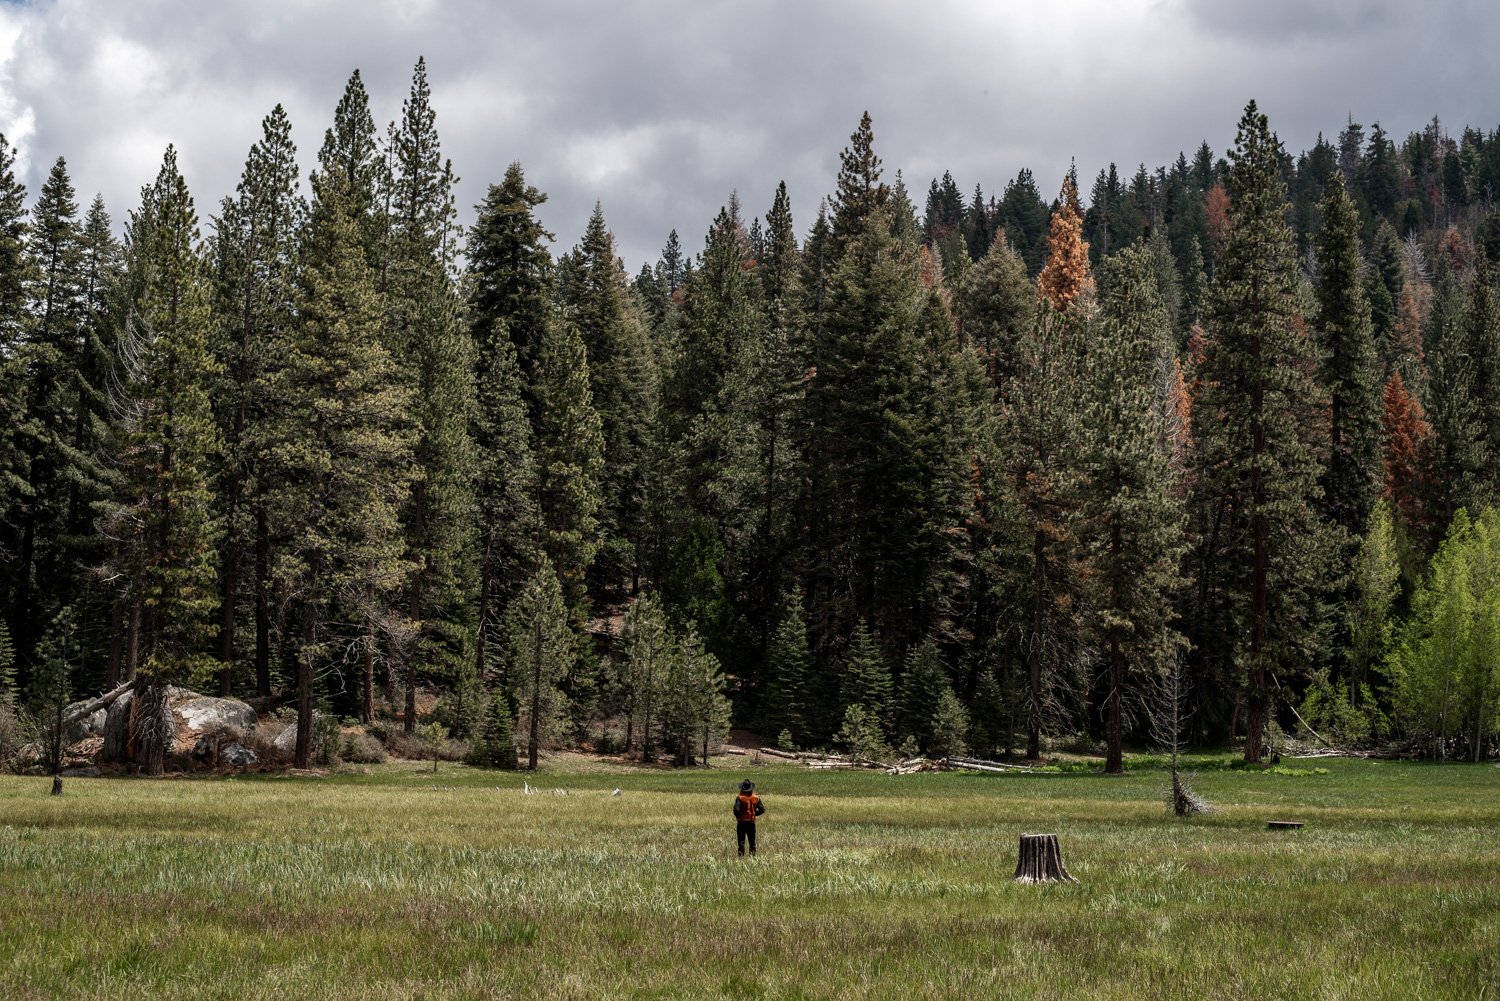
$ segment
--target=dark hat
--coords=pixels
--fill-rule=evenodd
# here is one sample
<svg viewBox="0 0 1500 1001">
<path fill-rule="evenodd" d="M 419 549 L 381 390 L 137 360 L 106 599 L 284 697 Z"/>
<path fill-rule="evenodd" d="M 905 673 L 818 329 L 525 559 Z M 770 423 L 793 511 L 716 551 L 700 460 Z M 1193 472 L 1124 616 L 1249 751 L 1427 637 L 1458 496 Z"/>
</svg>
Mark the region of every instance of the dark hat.
<svg viewBox="0 0 1500 1001">
<path fill-rule="evenodd" d="M 740 789 L 743 792 L 750 792 L 754 787 L 753 782 L 747 779 L 741 782 Z"/>
</svg>

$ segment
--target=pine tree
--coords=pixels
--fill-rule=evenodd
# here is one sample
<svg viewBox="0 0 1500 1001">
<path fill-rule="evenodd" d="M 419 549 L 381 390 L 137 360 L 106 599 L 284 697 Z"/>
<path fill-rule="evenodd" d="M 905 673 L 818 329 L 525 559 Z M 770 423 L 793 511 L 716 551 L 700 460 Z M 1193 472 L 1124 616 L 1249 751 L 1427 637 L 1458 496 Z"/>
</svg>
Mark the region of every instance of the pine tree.
<svg viewBox="0 0 1500 1001">
<path fill-rule="evenodd" d="M 11 359 L 25 382 L 18 390 L 19 412 L 10 432 L 18 461 L 15 472 L 22 481 L 4 517 L 20 536 L 13 554 L 16 589 L 12 614 L 14 633 L 24 661 L 30 661 L 41 625 L 75 597 L 84 552 L 69 533 L 74 486 L 98 482 L 101 472 L 92 456 L 71 448 L 77 429 L 87 354 L 89 329 L 85 296 L 84 251 L 76 201 L 63 159 L 56 160 L 32 210 L 25 259 L 24 290 L 29 316 L 24 326 L 24 339 Z"/>
<path fill-rule="evenodd" d="M 1252 101 L 1241 119 L 1229 175 L 1233 220 L 1215 275 L 1204 360 L 1199 367 L 1202 390 L 1193 410 L 1201 505 L 1212 510 L 1220 531 L 1207 534 L 1199 572 L 1214 581 L 1236 633 L 1248 639 L 1231 652 L 1246 680 L 1246 761 L 1260 762 L 1270 703 L 1268 671 L 1305 663 L 1315 627 L 1310 594 L 1325 558 L 1320 551 L 1323 531 L 1315 512 L 1320 499 L 1313 415 L 1323 406 L 1312 376 L 1312 348 L 1297 319 L 1297 260 L 1285 218 L 1280 145 Z"/>
<path fill-rule="evenodd" d="M 631 604 L 622 626 L 622 659 L 621 672 L 626 725 L 626 750 L 640 748 L 642 760 L 651 762 L 657 749 L 656 734 L 661 712 L 661 697 L 667 682 L 672 654 L 672 640 L 665 617 L 658 601 L 649 595 L 643 595 Z"/>
<path fill-rule="evenodd" d="M 836 192 L 831 203 L 832 219 L 832 234 L 836 254 L 841 256 L 849 242 L 873 226 L 872 216 L 886 207 L 890 197 L 890 188 L 881 181 L 881 159 L 874 153 L 872 121 L 867 110 L 862 115 L 858 128 L 850 137 L 850 145 L 842 152 Z M 885 214 L 879 224 L 889 233 L 891 219 Z M 962 210 L 960 196 L 958 212 Z"/>
<path fill-rule="evenodd" d="M 1090 342 L 1085 371 L 1086 392 L 1082 424 L 1085 429 L 1082 530 L 1091 568 L 1090 637 L 1097 637 L 1108 665 L 1106 774 L 1122 773 L 1123 705 L 1131 686 L 1159 673 L 1184 642 L 1172 626 L 1175 612 L 1171 601 L 1180 588 L 1182 505 L 1173 492 L 1172 447 L 1163 378 L 1174 359 L 1170 318 L 1158 291 L 1150 248 L 1139 244 L 1111 257 L 1100 321 Z"/>
<path fill-rule="evenodd" d="M 1016 533 L 1022 552 L 1004 552 L 1020 582 L 1015 588 L 1018 598 L 1008 610 L 1023 641 L 1026 663 L 1027 758 L 1040 758 L 1042 730 L 1051 691 L 1061 681 L 1081 638 L 1076 614 L 1082 571 L 1077 535 L 1078 471 L 1075 456 L 1080 439 L 1078 354 L 1068 319 L 1045 303 L 1026 327 L 1016 347 L 1015 374 L 1003 388 L 1002 420 L 1009 433 L 1003 458 L 1021 522 Z"/>
<path fill-rule="evenodd" d="M 1345 190 L 1341 176 L 1336 173 L 1329 179 L 1326 195 L 1319 205 L 1321 221 L 1314 240 L 1318 266 L 1316 285 L 1317 307 L 1313 322 L 1320 349 L 1319 381 L 1330 394 L 1330 454 L 1322 480 L 1324 508 L 1328 520 L 1342 528 L 1348 538 L 1355 541 L 1365 528 L 1378 493 L 1380 454 L 1379 362 L 1361 278 L 1364 267 L 1359 248 L 1359 217 L 1355 206 Z"/>
<path fill-rule="evenodd" d="M 121 482 L 120 492 L 104 517 L 103 530 L 116 544 L 108 572 L 123 580 L 134 609 L 130 661 L 143 674 L 137 713 L 144 764 L 148 774 L 160 775 L 165 765 L 165 686 L 187 681 L 204 662 L 203 645 L 213 631 L 208 619 L 217 603 L 216 559 L 219 534 L 211 482 L 212 460 L 220 445 L 206 388 L 216 373 L 209 349 L 211 318 L 193 200 L 177 167 L 175 150 L 169 146 L 155 184 L 142 190 L 142 205 L 131 217 L 127 232 L 129 319 L 121 353 L 124 378 L 115 410 L 120 416 L 113 447 Z"/>
<path fill-rule="evenodd" d="M 1482 379 L 1476 357 L 1474 310 L 1466 307 L 1452 272 L 1444 265 L 1436 278 L 1426 340 L 1433 346 L 1429 411 L 1434 432 L 1433 477 L 1434 496 L 1431 506 L 1436 531 L 1440 534 L 1460 509 L 1479 510 L 1487 497 L 1484 484 L 1492 468 L 1492 455 L 1485 431 L 1481 405 Z"/>
<path fill-rule="evenodd" d="M 263 137 L 251 148 L 235 198 L 224 200 L 212 247 L 214 308 L 218 322 L 214 353 L 224 376 L 215 388 L 215 403 L 224 452 L 219 478 L 224 536 L 221 558 L 220 695 L 230 695 L 237 652 L 241 576 L 256 513 L 262 511 L 275 487 L 259 471 L 262 459 L 248 444 L 252 423 L 264 417 L 264 374 L 272 344 L 293 321 L 293 289 L 298 222 L 304 210 L 298 191 L 298 170 L 290 123 L 280 104 L 262 122 Z M 258 642 L 256 657 L 258 694 L 269 694 L 268 647 Z M 258 639 L 269 630 L 256 629 Z M 257 591 L 265 582 L 255 581 Z"/>
<path fill-rule="evenodd" d="M 1052 216 L 1047 261 L 1038 278 L 1038 294 L 1047 300 L 1060 312 L 1066 312 L 1079 300 L 1088 301 L 1093 285 L 1089 262 L 1089 246 L 1082 238 L 1082 217 L 1076 185 L 1071 175 L 1064 179 L 1058 198 L 1058 206 Z"/>
<path fill-rule="evenodd" d="M 1026 264 L 1010 246 L 1003 231 L 992 242 L 986 255 L 970 270 L 956 296 L 955 310 L 961 342 L 983 354 L 993 384 L 1002 385 L 1015 375 L 1017 343 L 1023 330 L 1030 324 L 1036 306 L 1036 294 L 1027 274 Z"/>
<path fill-rule="evenodd" d="M 467 763 L 480 767 L 514 771 L 518 766 L 518 759 L 515 743 L 513 711 L 509 699 L 503 690 L 497 690 L 492 697 L 479 738 L 474 744 L 466 759 Z"/>
<path fill-rule="evenodd" d="M 525 734 L 528 770 L 536 771 L 541 743 L 559 734 L 566 718 L 566 700 L 558 685 L 565 677 L 576 656 L 561 588 L 549 560 L 543 556 L 537 570 L 507 611 L 508 660 L 511 689 L 521 710 L 521 728 Z"/>
<path fill-rule="evenodd" d="M 1418 399 L 1407 391 L 1401 372 L 1396 369 L 1387 381 L 1383 391 L 1383 424 L 1385 443 L 1383 463 L 1384 475 L 1383 497 L 1392 502 L 1406 532 L 1419 539 L 1424 538 L 1428 521 L 1425 503 L 1431 489 L 1432 428 Z"/>
<path fill-rule="evenodd" d="M 809 686 L 812 680 L 813 663 L 800 594 L 793 592 L 785 596 L 781 619 L 772 637 L 767 654 L 765 676 L 762 683 L 760 724 L 762 733 L 768 735 L 789 732 L 796 743 L 805 743 L 810 733 L 809 718 Z"/>
<path fill-rule="evenodd" d="M 893 687 L 889 665 L 876 640 L 862 619 L 856 625 L 849 639 L 843 662 L 840 704 L 846 710 L 855 705 L 862 707 L 887 735 L 892 731 Z"/>
<path fill-rule="evenodd" d="M 539 363 L 537 435 L 534 444 L 537 473 L 537 497 L 543 526 L 542 545 L 561 584 L 568 607 L 578 607 L 585 595 L 585 577 L 598 548 L 598 513 L 602 502 L 600 482 L 604 463 L 604 444 L 600 419 L 593 406 L 586 352 L 578 330 L 567 320 L 552 320 L 544 331 Z"/>
<path fill-rule="evenodd" d="M 969 714 L 955 693 L 945 685 L 939 692 L 937 702 L 928 724 L 930 735 L 926 746 L 929 754 L 937 758 L 946 758 L 964 754 L 968 752 L 967 737 L 971 725 Z"/>
<path fill-rule="evenodd" d="M 639 577 L 637 550 L 641 542 L 646 438 L 655 408 L 656 369 L 645 327 L 630 296 L 628 279 L 619 262 L 612 233 L 607 229 L 601 207 L 596 203 L 581 244 L 563 262 L 567 276 L 560 291 L 565 314 L 578 329 L 586 349 L 593 406 L 599 416 L 605 453 L 609 458 L 600 472 L 599 548 L 590 570 L 594 587 L 615 587 Z M 717 387 L 705 386 L 702 392 L 711 396 Z M 739 267 L 739 246 L 735 247 L 735 267 Z"/>
<path fill-rule="evenodd" d="M 476 344 L 479 365 L 478 384 L 482 389 L 486 377 L 485 368 L 497 355 L 495 342 L 503 337 L 513 345 L 516 365 L 521 375 L 528 415 L 535 421 L 536 402 L 533 390 L 541 344 L 552 307 L 552 260 L 546 244 L 554 238 L 538 221 L 534 211 L 547 200 L 547 195 L 527 183 L 519 161 L 511 163 L 500 185 L 490 185 L 484 200 L 476 207 L 477 219 L 469 234 L 467 283 L 470 321 Z"/>
<path fill-rule="evenodd" d="M 419 58 L 400 122 L 391 128 L 390 231 L 386 252 L 388 321 L 393 352 L 412 396 L 417 429 L 416 462 L 425 475 L 414 484 L 404 518 L 409 555 L 418 567 L 409 587 L 409 614 L 420 630 L 407 667 L 404 725 L 408 733 L 415 732 L 418 671 L 423 665 L 442 674 L 457 674 L 473 661 L 464 650 L 472 635 L 473 533 L 473 481 L 477 468 L 471 432 L 474 406 L 473 342 L 459 322 L 459 302 L 454 276 L 458 232 L 452 193 L 456 178 L 441 153 L 424 60 Z"/>
<path fill-rule="evenodd" d="M 17 180 L 15 169 L 16 152 L 0 133 L 0 486 L 4 487 L 0 515 L 0 549 L 19 556 L 25 544 L 18 509 L 29 500 L 29 473 L 24 440 L 18 430 L 25 424 L 29 387 L 25 346 L 26 294 L 31 261 L 26 253 L 26 188 Z M 11 643 L 20 645 L 20 661 L 28 660 L 26 652 L 37 621 L 30 613 L 32 580 L 28 573 L 18 573 L 8 565 L 0 571 Z M 18 561 L 29 566 L 30 558 Z"/>
<path fill-rule="evenodd" d="M 412 398 L 380 336 L 384 317 L 375 273 L 366 260 L 356 198 L 341 173 L 320 173 L 313 176 L 314 203 L 299 242 L 301 257 L 294 305 L 297 322 L 272 333 L 274 362 L 264 376 L 265 416 L 250 447 L 260 453 L 277 490 L 266 502 L 270 519 L 286 546 L 273 571 L 280 591 L 300 597 L 301 636 L 297 646 L 297 767 L 306 767 L 311 751 L 315 676 L 335 666 L 343 650 L 358 641 L 372 647 L 377 633 L 405 635 L 404 624 L 389 619 L 387 611 L 414 571 L 405 558 L 399 518 L 414 479 L 415 436 L 408 416 Z M 360 711 L 367 716 L 373 699 L 373 673 L 367 656 Z"/>
<path fill-rule="evenodd" d="M 519 586 L 534 571 L 541 535 L 541 524 L 537 501 L 537 476 L 522 378 L 511 341 L 500 337 L 491 347 L 493 355 L 477 382 L 476 422 L 473 434 L 480 468 L 475 480 L 480 554 L 480 573 L 475 660 L 477 676 L 484 682 L 490 674 L 490 635 Z"/>
<path fill-rule="evenodd" d="M 933 722 L 939 711 L 943 693 L 951 693 L 949 682 L 940 660 L 936 644 L 929 638 L 908 650 L 896 700 L 896 733 L 903 739 L 910 738 L 925 752 L 939 756 L 933 746 L 934 737 Z"/>
</svg>

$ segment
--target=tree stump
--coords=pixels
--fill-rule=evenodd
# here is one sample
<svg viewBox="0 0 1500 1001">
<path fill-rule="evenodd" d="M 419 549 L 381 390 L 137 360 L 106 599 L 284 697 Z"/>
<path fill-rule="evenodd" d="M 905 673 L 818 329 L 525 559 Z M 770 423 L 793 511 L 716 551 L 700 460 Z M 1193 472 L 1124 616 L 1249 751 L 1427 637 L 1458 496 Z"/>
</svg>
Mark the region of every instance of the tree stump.
<svg viewBox="0 0 1500 1001">
<path fill-rule="evenodd" d="M 62 778 L 60 774 L 54 774 L 51 795 L 58 796 L 62 794 Z"/>
<path fill-rule="evenodd" d="M 1021 834 L 1019 845 L 1019 854 L 1013 880 L 1025 883 L 1033 883 L 1059 881 L 1078 882 L 1067 870 L 1062 859 L 1057 834 Z"/>
</svg>

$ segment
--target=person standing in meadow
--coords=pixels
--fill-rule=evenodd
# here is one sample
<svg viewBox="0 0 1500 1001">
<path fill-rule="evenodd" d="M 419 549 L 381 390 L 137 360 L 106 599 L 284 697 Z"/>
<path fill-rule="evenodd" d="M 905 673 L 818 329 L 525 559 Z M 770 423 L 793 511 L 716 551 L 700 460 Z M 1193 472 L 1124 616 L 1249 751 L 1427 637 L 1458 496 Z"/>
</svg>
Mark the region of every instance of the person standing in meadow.
<svg viewBox="0 0 1500 1001">
<path fill-rule="evenodd" d="M 741 782 L 739 794 L 735 798 L 732 810 L 736 820 L 738 855 L 744 858 L 748 841 L 749 855 L 754 857 L 756 853 L 756 818 L 765 813 L 765 808 L 759 796 L 754 793 L 754 783 L 747 779 Z"/>
</svg>

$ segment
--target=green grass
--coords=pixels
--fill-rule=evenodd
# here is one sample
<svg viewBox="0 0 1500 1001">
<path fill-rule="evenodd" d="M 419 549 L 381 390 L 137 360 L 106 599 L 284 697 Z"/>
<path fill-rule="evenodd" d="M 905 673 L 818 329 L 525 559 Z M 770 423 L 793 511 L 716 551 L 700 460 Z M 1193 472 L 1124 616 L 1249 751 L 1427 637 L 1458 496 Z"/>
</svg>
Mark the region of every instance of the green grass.
<svg viewBox="0 0 1500 1001">
<path fill-rule="evenodd" d="M 532 779 L 570 795 L 522 795 L 520 775 L 401 763 L 323 778 L 254 777 L 212 780 L 72 780 L 58 799 L 41 778 L 0 777 L 0 997 L 199 998 L 900 998 L 1496 998 L 1500 974 L 1500 768 L 1318 760 L 1322 774 L 1257 774 L 1206 766 L 1195 784 L 1219 812 L 1186 822 L 1165 814 L 1163 772 L 1146 769 L 1120 779 L 1073 772 L 1025 775 L 817 773 L 779 765 L 754 772 L 768 808 L 759 860 L 736 861 L 729 805 L 740 770 L 660 772 L 599 765 Z M 1009 882 L 1019 832 L 1056 831 L 1078 886 L 1021 886 Z M 1267 832 L 1266 819 L 1303 819 L 1299 832 Z"/>
</svg>

